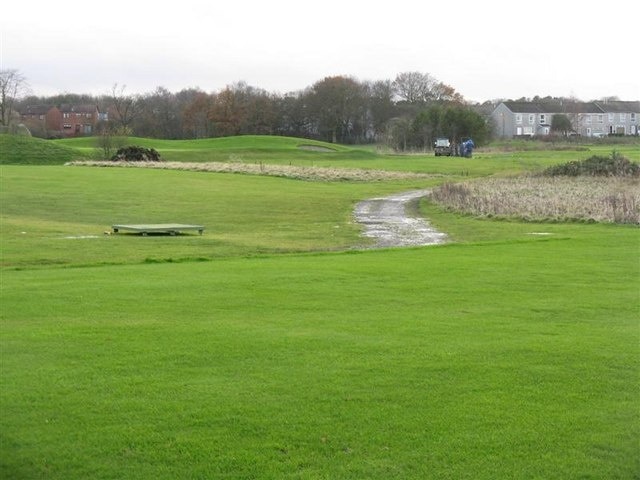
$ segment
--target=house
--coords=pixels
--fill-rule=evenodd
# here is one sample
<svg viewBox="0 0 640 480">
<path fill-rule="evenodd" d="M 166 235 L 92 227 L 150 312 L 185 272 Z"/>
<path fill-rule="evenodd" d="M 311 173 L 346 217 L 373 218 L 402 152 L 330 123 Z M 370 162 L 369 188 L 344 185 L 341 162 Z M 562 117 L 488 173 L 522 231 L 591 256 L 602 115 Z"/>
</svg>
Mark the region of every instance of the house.
<svg viewBox="0 0 640 480">
<path fill-rule="evenodd" d="M 59 107 L 62 114 L 62 132 L 64 136 L 75 136 L 92 135 L 100 118 L 100 112 L 97 106 L 88 104 L 84 105 L 63 105 Z"/>
<path fill-rule="evenodd" d="M 52 137 L 63 136 L 68 137 L 90 135 L 94 134 L 99 121 L 103 121 L 103 117 L 97 105 L 72 105 L 67 105 L 54 106 L 46 105 L 36 105 L 26 106 L 20 113 L 22 122 L 31 130 L 34 135 L 46 137 Z"/>
<path fill-rule="evenodd" d="M 599 137 L 609 135 L 639 135 L 640 107 L 639 101 L 575 102 L 568 101 L 552 102 L 528 102 L 506 101 L 499 104 L 494 110 L 491 115 L 496 136 L 502 138 L 542 136 L 551 134 L 551 128 L 553 117 L 560 114 L 565 115 L 571 123 L 572 134 L 589 137 Z"/>
<path fill-rule="evenodd" d="M 607 102 L 599 102 L 597 103 L 602 110 L 604 116 L 602 120 L 605 126 L 605 133 L 619 135 L 640 135 L 640 102 L 609 101 Z"/>
<path fill-rule="evenodd" d="M 40 136 L 49 136 L 48 132 L 57 132 L 62 130 L 62 115 L 60 111 L 57 107 L 52 107 L 49 105 L 29 105 L 19 112 L 21 121 L 31 132 Z"/>
</svg>

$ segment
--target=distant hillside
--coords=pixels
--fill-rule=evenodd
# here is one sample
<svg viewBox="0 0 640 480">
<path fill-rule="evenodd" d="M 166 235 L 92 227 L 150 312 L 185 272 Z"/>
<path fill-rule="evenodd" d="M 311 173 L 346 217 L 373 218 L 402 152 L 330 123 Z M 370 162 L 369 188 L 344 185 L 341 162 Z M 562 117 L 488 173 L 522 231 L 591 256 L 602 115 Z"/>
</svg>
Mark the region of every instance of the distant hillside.
<svg viewBox="0 0 640 480">
<path fill-rule="evenodd" d="M 0 134 L 0 164 L 13 164 L 50 165 L 63 164 L 69 161 L 88 158 L 88 154 L 78 149 L 68 146 L 57 144 L 51 141 L 25 136 Z"/>
</svg>

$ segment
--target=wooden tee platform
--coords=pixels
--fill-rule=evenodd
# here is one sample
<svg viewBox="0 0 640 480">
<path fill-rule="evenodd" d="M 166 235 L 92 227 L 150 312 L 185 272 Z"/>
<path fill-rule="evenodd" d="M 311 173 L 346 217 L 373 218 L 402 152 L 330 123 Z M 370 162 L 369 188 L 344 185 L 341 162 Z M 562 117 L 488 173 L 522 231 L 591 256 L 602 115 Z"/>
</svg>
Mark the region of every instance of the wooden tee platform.
<svg viewBox="0 0 640 480">
<path fill-rule="evenodd" d="M 146 235 L 150 233 L 162 233 L 174 235 L 186 230 L 197 230 L 201 236 L 202 235 L 205 227 L 201 225 L 181 224 L 127 224 L 129 225 L 121 224 L 115 224 L 117 225 L 112 225 L 113 233 L 118 233 L 122 230 L 130 231 Z"/>
</svg>

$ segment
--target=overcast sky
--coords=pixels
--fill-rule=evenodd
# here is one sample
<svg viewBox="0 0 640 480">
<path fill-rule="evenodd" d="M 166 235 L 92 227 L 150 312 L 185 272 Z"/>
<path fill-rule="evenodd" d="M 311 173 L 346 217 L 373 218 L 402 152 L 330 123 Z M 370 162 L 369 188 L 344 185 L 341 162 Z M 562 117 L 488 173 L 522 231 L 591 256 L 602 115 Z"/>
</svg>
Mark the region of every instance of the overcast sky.
<svg viewBox="0 0 640 480">
<path fill-rule="evenodd" d="M 303 89 L 328 76 L 348 75 L 360 80 L 393 80 L 398 73 L 416 71 L 429 74 L 454 88 L 470 101 L 539 96 L 573 96 L 585 101 L 614 95 L 623 100 L 640 100 L 640 29 L 637 0 L 600 1 L 593 4 L 571 0 L 538 0 L 526 3 L 507 0 L 394 0 L 386 2 L 371 0 L 237 0 L 233 1 L 189 0 L 148 2 L 132 0 L 86 1 L 17 0 L 5 2 L 0 12 L 0 69 L 17 69 L 26 77 L 34 94 L 47 95 L 65 92 L 107 94 L 115 83 L 126 86 L 126 93 L 146 93 L 161 85 L 173 92 L 194 86 L 211 93 L 239 81 L 274 92 L 285 93 Z"/>
</svg>

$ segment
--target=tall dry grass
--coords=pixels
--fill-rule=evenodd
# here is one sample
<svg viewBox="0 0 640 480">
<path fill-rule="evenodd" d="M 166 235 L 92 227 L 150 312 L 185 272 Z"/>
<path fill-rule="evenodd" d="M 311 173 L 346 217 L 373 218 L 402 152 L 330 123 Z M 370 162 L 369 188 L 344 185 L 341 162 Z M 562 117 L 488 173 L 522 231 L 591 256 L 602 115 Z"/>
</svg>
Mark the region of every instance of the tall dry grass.
<svg viewBox="0 0 640 480">
<path fill-rule="evenodd" d="M 225 173 L 236 173 L 273 176 L 310 181 L 360 181 L 364 182 L 375 181 L 396 180 L 437 177 L 441 175 L 434 175 L 406 172 L 385 171 L 381 170 L 335 168 L 319 167 L 307 167 L 259 163 L 223 162 L 192 163 L 184 162 L 152 162 L 138 161 L 134 162 L 114 161 L 75 161 L 64 164 L 74 166 L 123 167 L 180 170 Z"/>
<path fill-rule="evenodd" d="M 513 217 L 531 220 L 574 221 L 590 221 L 612 223 L 640 224 L 640 180 L 636 178 L 612 177 L 550 177 L 523 176 L 510 178 L 495 178 L 459 183 L 447 183 L 433 190 L 432 199 L 439 204 L 453 211 L 479 216 L 492 217 Z"/>
</svg>

